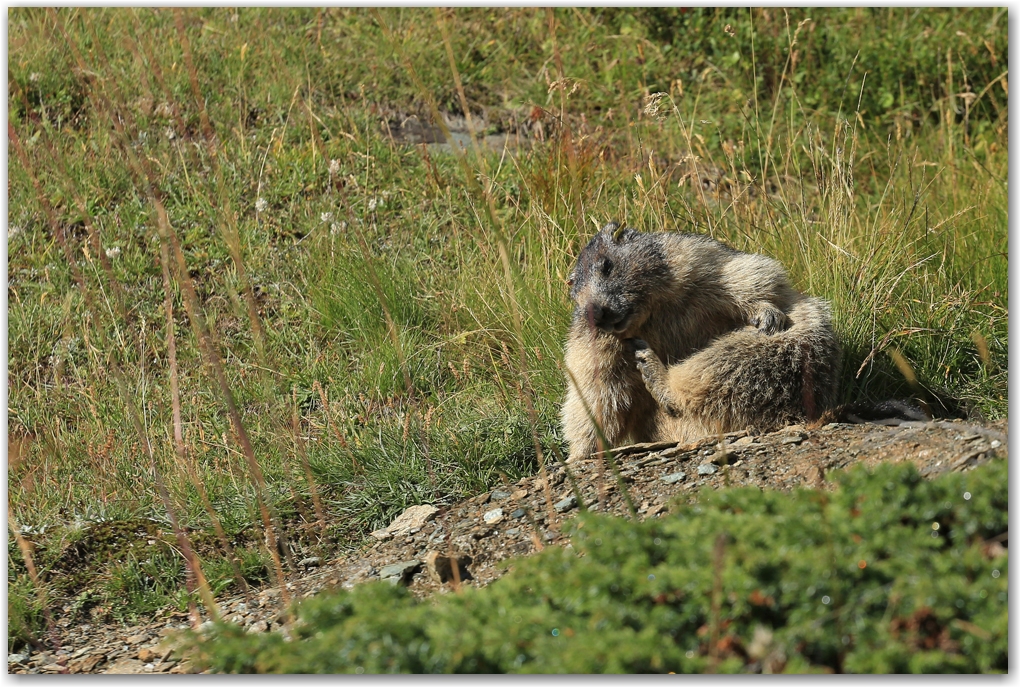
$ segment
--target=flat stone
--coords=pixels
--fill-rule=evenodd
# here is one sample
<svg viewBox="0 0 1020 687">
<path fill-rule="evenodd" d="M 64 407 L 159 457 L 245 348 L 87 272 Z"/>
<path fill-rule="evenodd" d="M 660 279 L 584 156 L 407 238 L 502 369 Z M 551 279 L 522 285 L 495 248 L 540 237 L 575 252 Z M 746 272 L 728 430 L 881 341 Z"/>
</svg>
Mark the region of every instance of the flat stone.
<svg viewBox="0 0 1020 687">
<path fill-rule="evenodd" d="M 529 492 L 527 491 L 529 490 L 521 489 L 512 493 L 510 498 L 515 501 L 522 499 L 528 496 Z"/>
<path fill-rule="evenodd" d="M 554 504 L 554 509 L 560 513 L 567 511 L 577 506 L 577 500 L 575 494 L 570 494 L 565 498 Z"/>
<path fill-rule="evenodd" d="M 667 441 L 663 442 L 655 442 L 639 443 L 612 449 L 612 452 L 616 455 L 626 455 L 635 453 L 657 451 L 678 446 L 676 442 L 672 442 Z"/>
<path fill-rule="evenodd" d="M 512 528 L 505 530 L 505 534 L 508 536 L 516 536 L 520 533 L 520 529 L 518 528 Z"/>
<path fill-rule="evenodd" d="M 8 664 L 12 663 L 23 664 L 27 662 L 28 658 L 28 654 L 19 654 L 15 653 L 13 654 L 9 654 L 8 659 Z"/>
<path fill-rule="evenodd" d="M 710 475 L 714 474 L 718 471 L 718 467 L 711 463 L 706 463 L 698 466 L 698 475 Z"/>
<path fill-rule="evenodd" d="M 497 524 L 502 521 L 504 516 L 502 508 L 497 508 L 486 512 L 483 516 L 483 520 L 486 524 L 493 525 Z"/>
<path fill-rule="evenodd" d="M 781 444 L 785 445 L 794 444 L 799 444 L 804 441 L 806 437 L 799 434 L 795 434 L 797 435 L 787 436 L 781 439 Z"/>
<path fill-rule="evenodd" d="M 317 557 L 307 557 L 298 562 L 299 566 L 307 568 L 308 567 L 317 567 L 321 565 L 321 558 Z"/>
<path fill-rule="evenodd" d="M 101 654 L 89 656 L 73 662 L 69 665 L 69 672 L 74 674 L 85 673 L 91 673 L 100 664 L 106 660 L 106 656 Z"/>
<path fill-rule="evenodd" d="M 155 658 L 158 658 L 158 653 L 152 648 L 147 647 L 139 650 L 137 657 L 139 661 L 141 661 L 144 663 L 148 663 L 152 662 Z"/>
<path fill-rule="evenodd" d="M 139 674 L 144 672 L 144 663 L 140 660 L 129 658 L 123 658 L 110 665 L 104 672 L 104 674 Z"/>
<path fill-rule="evenodd" d="M 512 495 L 509 492 L 500 490 L 495 490 L 491 492 L 491 501 L 501 501 L 507 499 Z"/>
<path fill-rule="evenodd" d="M 510 514 L 510 519 L 518 519 L 524 516 L 526 512 L 524 509 L 518 508 Z"/>
<path fill-rule="evenodd" d="M 268 631 L 269 627 L 268 623 L 264 620 L 259 620 L 250 626 L 247 631 L 250 633 L 263 633 Z"/>
<path fill-rule="evenodd" d="M 370 537 L 371 536 L 381 541 L 385 541 L 389 539 L 393 538 L 393 536 L 388 530 L 384 528 L 385 529 L 376 530 L 370 533 Z"/>
<path fill-rule="evenodd" d="M 408 584 L 413 574 L 421 569 L 422 563 L 419 559 L 411 559 L 385 566 L 379 570 L 379 574 L 380 578 L 387 579 L 393 583 Z"/>
<path fill-rule="evenodd" d="M 674 484 L 683 480 L 686 479 L 686 474 L 682 472 L 678 472 L 670 474 L 661 477 L 660 480 L 668 484 Z"/>
<path fill-rule="evenodd" d="M 419 528 L 438 514 L 438 510 L 435 506 L 424 504 L 409 507 L 399 516 L 385 528 L 391 535 L 396 536 L 404 535 L 414 528 Z"/>
</svg>

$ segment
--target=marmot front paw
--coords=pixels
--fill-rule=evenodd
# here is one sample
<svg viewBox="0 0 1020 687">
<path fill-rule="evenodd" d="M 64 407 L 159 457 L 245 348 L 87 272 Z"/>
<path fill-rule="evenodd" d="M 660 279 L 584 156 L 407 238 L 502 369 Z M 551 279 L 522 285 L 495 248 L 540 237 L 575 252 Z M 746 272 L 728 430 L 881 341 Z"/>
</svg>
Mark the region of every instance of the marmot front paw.
<svg viewBox="0 0 1020 687">
<path fill-rule="evenodd" d="M 750 323 L 758 329 L 761 333 L 769 335 L 785 330 L 788 325 L 788 319 L 785 313 L 778 309 L 772 306 L 764 306 L 750 318 Z"/>
</svg>

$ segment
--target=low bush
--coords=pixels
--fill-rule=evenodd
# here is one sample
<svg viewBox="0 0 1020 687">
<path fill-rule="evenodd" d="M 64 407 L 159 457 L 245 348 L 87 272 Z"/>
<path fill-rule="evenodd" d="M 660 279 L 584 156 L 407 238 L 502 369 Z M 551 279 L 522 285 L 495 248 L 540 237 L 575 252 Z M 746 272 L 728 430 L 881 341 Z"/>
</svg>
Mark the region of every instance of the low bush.
<svg viewBox="0 0 1020 687">
<path fill-rule="evenodd" d="M 739 487 L 703 494 L 696 505 L 684 505 L 667 517 L 641 522 L 588 513 L 575 519 L 569 547 L 552 547 L 533 557 L 511 561 L 512 571 L 490 586 L 420 601 L 404 589 L 381 582 L 318 596 L 300 604 L 291 642 L 276 633 L 252 636 L 236 626 L 220 624 L 211 637 L 189 636 L 199 662 L 220 672 L 347 673 L 439 672 L 609 673 L 634 672 L 995 672 L 1007 670 L 1008 562 L 1004 550 L 986 540 L 1007 530 L 1007 464 L 999 460 L 966 474 L 950 474 L 928 482 L 909 464 L 885 464 L 871 472 L 859 467 L 839 476 L 834 492 L 800 490 L 790 494 Z"/>
</svg>

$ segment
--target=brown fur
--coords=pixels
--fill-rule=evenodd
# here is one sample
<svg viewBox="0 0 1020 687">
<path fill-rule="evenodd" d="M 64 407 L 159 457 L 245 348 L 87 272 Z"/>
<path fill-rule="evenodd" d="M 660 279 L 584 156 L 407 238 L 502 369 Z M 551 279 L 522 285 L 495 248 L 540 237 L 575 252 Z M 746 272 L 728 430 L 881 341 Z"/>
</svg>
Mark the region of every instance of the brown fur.
<svg viewBox="0 0 1020 687">
<path fill-rule="evenodd" d="M 629 441 L 687 441 L 707 435 L 747 428 L 765 431 L 796 421 L 816 419 L 835 402 L 841 355 L 825 301 L 803 295 L 790 286 L 783 266 L 769 257 L 738 252 L 706 236 L 674 233 L 642 234 L 610 222 L 583 249 L 571 277 L 571 294 L 576 306 L 565 351 L 568 391 L 562 410 L 564 433 L 570 445 L 570 461 L 586 457 L 599 447 L 596 421 L 610 447 Z"/>
</svg>

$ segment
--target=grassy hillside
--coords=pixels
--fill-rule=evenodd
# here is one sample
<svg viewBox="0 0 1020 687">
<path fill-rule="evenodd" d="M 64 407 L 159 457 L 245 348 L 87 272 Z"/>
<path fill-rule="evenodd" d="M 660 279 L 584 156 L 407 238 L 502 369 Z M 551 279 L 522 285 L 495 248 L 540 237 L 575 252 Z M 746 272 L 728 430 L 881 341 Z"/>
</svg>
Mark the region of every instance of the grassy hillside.
<svg viewBox="0 0 1020 687">
<path fill-rule="evenodd" d="M 950 412 L 1000 418 L 1007 407 L 1007 30 L 1005 9 L 717 10 L 650 9 L 372 10 L 47 10 L 9 9 L 8 414 L 10 520 L 38 540 L 39 578 L 56 598 L 81 591 L 48 574 L 68 545 L 83 538 L 87 521 L 151 518 L 206 534 L 211 544 L 197 547 L 213 589 L 232 583 L 224 541 L 233 541 L 260 576 L 275 574 L 260 531 L 297 534 L 328 551 L 349 544 L 411 503 L 445 503 L 532 471 L 563 448 L 555 414 L 564 389 L 559 357 L 570 310 L 564 281 L 573 257 L 598 226 L 615 217 L 645 230 L 699 231 L 782 260 L 798 287 L 831 300 L 846 353 L 843 392 L 848 401 L 912 394 Z M 408 143 L 412 122 L 451 123 L 489 136 L 466 148 Z M 178 599 L 183 567 L 178 559 L 137 584 L 141 598 Z M 20 550 L 11 539 L 9 576 L 18 589 L 31 589 Z M 117 598 L 124 587 L 112 573 L 92 583 L 97 598 Z"/>
</svg>

